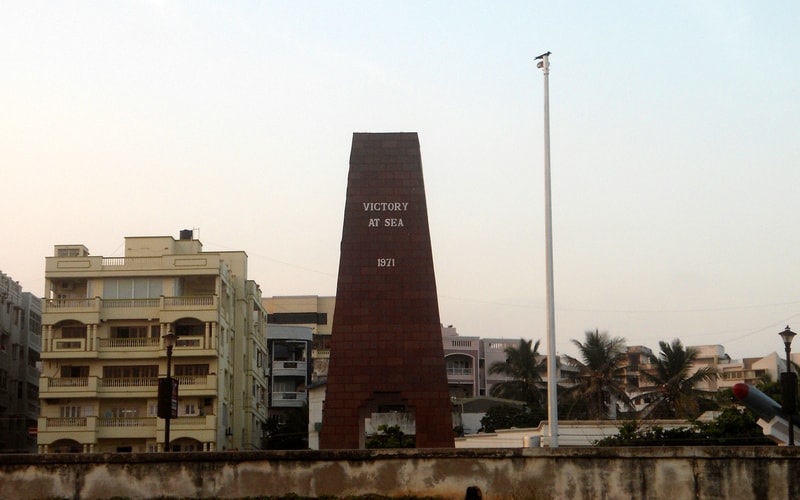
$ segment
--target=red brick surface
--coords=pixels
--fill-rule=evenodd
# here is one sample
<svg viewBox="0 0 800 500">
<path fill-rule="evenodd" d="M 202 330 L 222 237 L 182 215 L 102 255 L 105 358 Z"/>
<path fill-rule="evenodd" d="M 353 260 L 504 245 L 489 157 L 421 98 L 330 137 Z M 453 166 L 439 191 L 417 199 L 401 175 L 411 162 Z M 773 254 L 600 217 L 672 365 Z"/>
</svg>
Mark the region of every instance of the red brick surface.
<svg viewBox="0 0 800 500">
<path fill-rule="evenodd" d="M 321 449 L 354 449 L 360 447 L 363 419 L 382 405 L 403 405 L 416 415 L 416 447 L 454 447 L 450 402 L 447 383 L 419 144 L 417 133 L 357 134 L 353 136 L 349 172 L 327 387 L 320 443 Z"/>
</svg>

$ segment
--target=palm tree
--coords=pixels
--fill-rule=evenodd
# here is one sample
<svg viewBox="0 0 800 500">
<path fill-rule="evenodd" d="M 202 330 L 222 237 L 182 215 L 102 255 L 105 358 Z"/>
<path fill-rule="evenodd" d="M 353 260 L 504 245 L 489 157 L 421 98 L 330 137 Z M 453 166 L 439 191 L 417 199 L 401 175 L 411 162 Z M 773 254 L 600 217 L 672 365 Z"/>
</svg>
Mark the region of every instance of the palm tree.
<svg viewBox="0 0 800 500">
<path fill-rule="evenodd" d="M 580 359 L 565 355 L 566 365 L 574 369 L 563 374 L 568 384 L 562 391 L 562 400 L 567 406 L 567 412 L 571 417 L 602 418 L 609 418 L 609 412 L 618 401 L 629 407 L 633 407 L 627 394 L 625 379 L 626 355 L 625 339 L 618 337 L 611 338 L 607 332 L 596 331 L 586 331 L 584 343 L 574 339 L 571 342 L 579 349 Z"/>
<path fill-rule="evenodd" d="M 509 380 L 493 385 L 490 390 L 490 396 L 526 402 L 529 407 L 541 406 L 543 401 L 542 392 L 543 383 L 541 374 L 546 371 L 547 358 L 538 354 L 539 340 L 534 344 L 529 340 L 520 339 L 519 347 L 509 346 L 505 348 L 506 360 L 494 362 L 489 368 L 489 373 L 505 375 Z"/>
<path fill-rule="evenodd" d="M 692 373 L 690 372 L 698 354 L 697 350 L 691 347 L 684 347 L 679 339 L 674 339 L 671 344 L 664 341 L 658 342 L 661 350 L 658 356 L 650 355 L 652 370 L 642 370 L 640 375 L 652 390 L 640 394 L 644 398 L 653 400 L 645 409 L 643 416 L 650 418 L 695 418 L 704 410 L 718 407 L 713 392 L 697 389 L 696 386 L 702 382 L 709 382 L 717 379 L 717 372 L 713 367 L 705 366 Z"/>
</svg>

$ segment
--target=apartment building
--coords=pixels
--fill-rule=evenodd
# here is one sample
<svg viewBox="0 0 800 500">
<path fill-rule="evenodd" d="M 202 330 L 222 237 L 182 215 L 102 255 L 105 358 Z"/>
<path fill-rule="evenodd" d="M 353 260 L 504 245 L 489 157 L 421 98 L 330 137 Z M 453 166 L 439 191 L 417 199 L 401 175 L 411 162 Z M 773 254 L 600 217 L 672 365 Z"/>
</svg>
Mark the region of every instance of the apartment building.
<svg viewBox="0 0 800 500">
<path fill-rule="evenodd" d="M 42 374 L 40 380 L 41 413 L 38 422 L 38 452 L 148 452 L 165 450 L 166 419 L 158 418 L 158 381 L 167 375 L 168 358 L 163 337 L 172 332 L 179 337 L 172 351 L 170 375 L 178 379 L 178 416 L 169 420 L 170 449 L 174 451 L 211 451 L 259 449 L 267 411 L 267 320 L 258 283 L 247 279 L 247 255 L 243 251 L 205 252 L 191 230 L 182 230 L 179 239 L 167 236 L 125 238 L 124 257 L 92 256 L 84 245 L 56 245 L 54 255 L 46 259 L 45 282 L 46 293 L 42 313 Z"/>
<path fill-rule="evenodd" d="M 0 272 L 0 452 L 36 452 L 36 429 L 39 406 L 38 392 L 41 343 L 41 300 L 28 292 L 23 292 L 20 284 L 4 273 Z"/>
<path fill-rule="evenodd" d="M 461 336 L 457 333 L 456 328 L 451 325 L 442 328 L 443 347 L 446 363 L 448 386 L 451 399 L 462 399 L 471 398 L 483 394 L 481 391 L 482 383 L 486 380 L 483 371 L 483 359 L 481 355 L 481 342 L 479 337 Z"/>
<path fill-rule="evenodd" d="M 335 297 L 331 296 L 303 295 L 301 296 L 274 296 L 263 299 L 263 306 L 268 312 L 268 320 L 270 324 L 300 326 L 310 328 L 313 336 L 311 358 L 313 363 L 312 370 L 312 376 L 315 380 L 326 376 L 330 354 L 330 343 L 335 305 Z"/>
<path fill-rule="evenodd" d="M 308 388 L 311 378 L 311 370 L 312 364 L 310 359 L 312 340 L 312 332 L 310 327 L 279 325 L 269 324 L 267 331 L 269 358 L 270 383 L 269 392 L 269 409 L 270 415 L 280 415 L 282 410 L 286 408 L 301 408 L 308 404 Z"/>
</svg>

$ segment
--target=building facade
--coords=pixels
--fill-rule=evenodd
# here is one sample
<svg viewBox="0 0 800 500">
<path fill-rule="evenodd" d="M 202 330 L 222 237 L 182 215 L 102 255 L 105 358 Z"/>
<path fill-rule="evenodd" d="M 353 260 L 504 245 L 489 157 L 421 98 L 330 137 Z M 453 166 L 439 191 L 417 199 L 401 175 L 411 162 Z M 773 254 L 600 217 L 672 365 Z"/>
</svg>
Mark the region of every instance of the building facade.
<svg viewBox="0 0 800 500">
<path fill-rule="evenodd" d="M 311 378 L 311 363 L 310 359 L 312 339 L 312 333 L 310 327 L 278 325 L 268 325 L 267 333 L 269 357 L 269 411 L 270 415 L 280 414 L 283 409 L 290 408 L 304 408 L 308 403 L 308 388 Z"/>
<path fill-rule="evenodd" d="M 483 359 L 481 355 L 481 343 L 479 337 L 459 336 L 453 325 L 442 328 L 443 349 L 445 357 L 449 392 L 451 399 L 460 399 L 471 398 L 481 395 L 481 383 L 484 379 L 483 368 Z"/>
<path fill-rule="evenodd" d="M 312 364 L 312 378 L 316 379 L 327 376 L 328 363 L 330 356 L 330 343 L 335 303 L 335 297 L 329 296 L 306 295 L 302 296 L 278 296 L 263 298 L 263 304 L 268 313 L 268 320 L 270 324 L 309 327 L 313 337 L 311 356 Z"/>
<path fill-rule="evenodd" d="M 41 344 L 41 300 L 28 292 L 23 292 L 21 286 L 5 273 L 0 272 L 0 452 L 32 452 L 36 450 L 36 424 L 39 411 L 39 401 L 38 392 Z"/>
<path fill-rule="evenodd" d="M 125 237 L 125 257 L 91 256 L 84 245 L 56 245 L 54 256 L 46 258 L 45 293 L 42 316 L 43 333 L 42 372 L 40 380 L 41 413 L 38 422 L 38 448 L 40 452 L 144 452 L 165 450 L 166 419 L 158 418 L 157 381 L 167 375 L 168 359 L 163 337 L 172 332 L 179 337 L 171 355 L 171 375 L 178 380 L 178 417 L 170 419 L 169 448 L 176 451 L 216 451 L 260 448 L 262 429 L 267 417 L 267 321 L 259 286 L 247 278 L 247 256 L 244 251 L 204 252 L 200 240 L 194 239 L 192 231 L 183 230 L 177 240 L 172 237 Z"/>
</svg>

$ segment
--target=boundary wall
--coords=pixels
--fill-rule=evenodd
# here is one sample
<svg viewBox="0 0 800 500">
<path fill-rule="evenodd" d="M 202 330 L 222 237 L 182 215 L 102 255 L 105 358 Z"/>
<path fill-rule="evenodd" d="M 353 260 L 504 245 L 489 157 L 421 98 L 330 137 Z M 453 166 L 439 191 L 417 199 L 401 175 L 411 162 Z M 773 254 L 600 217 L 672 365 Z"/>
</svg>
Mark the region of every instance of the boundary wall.
<svg viewBox="0 0 800 500">
<path fill-rule="evenodd" d="M 460 449 L 370 450 L 116 454 L 0 455 L 0 498 L 26 499 L 187 498 L 217 498 L 232 499 L 285 496 L 342 498 L 369 495 L 462 499 L 468 486 L 479 486 L 485 499 L 751 499 L 800 498 L 800 452 L 797 448 L 783 447 L 562 448 L 554 449 Z"/>
</svg>

